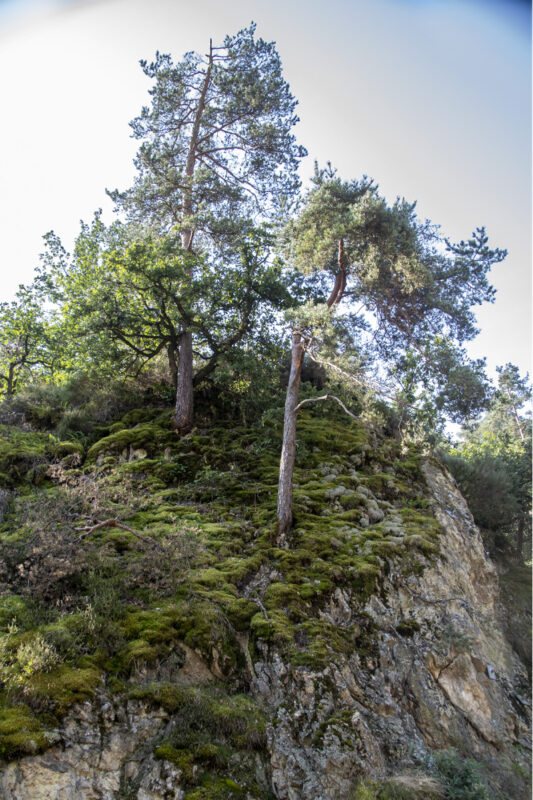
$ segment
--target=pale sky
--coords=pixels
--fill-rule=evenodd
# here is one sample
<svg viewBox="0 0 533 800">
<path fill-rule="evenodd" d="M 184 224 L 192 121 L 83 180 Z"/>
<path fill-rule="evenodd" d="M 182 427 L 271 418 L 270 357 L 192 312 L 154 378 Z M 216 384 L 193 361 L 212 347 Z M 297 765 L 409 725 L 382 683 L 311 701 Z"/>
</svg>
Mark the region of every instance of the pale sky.
<svg viewBox="0 0 533 800">
<path fill-rule="evenodd" d="M 76 2 L 45 0 L 0 0 L 0 88 L 3 117 L 0 133 L 1 180 L 0 213 L 1 242 L 0 299 L 10 299 L 20 282 L 30 282 L 42 245 L 42 235 L 53 228 L 69 250 L 82 219 L 88 220 L 99 206 L 109 222 L 114 216 L 104 188 L 127 188 L 134 178 L 132 159 L 139 143 L 131 139 L 128 123 L 148 101 L 149 84 L 138 64 L 140 58 L 151 59 L 157 49 L 179 59 L 186 50 L 206 50 L 211 36 L 215 42 L 256 20 L 258 36 L 277 42 L 286 78 L 299 102 L 298 139 L 310 152 L 300 171 L 304 180 L 311 175 L 315 158 L 321 165 L 330 159 L 345 180 L 371 175 L 390 201 L 399 195 L 418 202 L 419 215 L 441 225 L 444 234 L 455 240 L 468 237 L 475 226 L 486 225 L 491 244 L 509 249 L 508 259 L 494 269 L 492 280 L 498 291 L 496 303 L 482 308 L 477 314 L 482 333 L 468 348 L 473 357 L 486 356 L 490 374 L 498 364 L 513 361 L 524 372 L 531 369 L 531 28 L 529 3 L 515 0 L 225 0 L 118 0 Z"/>
</svg>

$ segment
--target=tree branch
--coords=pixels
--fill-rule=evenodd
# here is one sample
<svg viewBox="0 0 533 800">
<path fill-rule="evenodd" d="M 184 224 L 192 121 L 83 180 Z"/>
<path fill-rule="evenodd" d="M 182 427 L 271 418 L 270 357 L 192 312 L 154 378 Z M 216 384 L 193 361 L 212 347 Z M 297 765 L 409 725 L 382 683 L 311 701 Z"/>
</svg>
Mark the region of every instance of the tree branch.
<svg viewBox="0 0 533 800">
<path fill-rule="evenodd" d="M 121 523 L 116 519 L 112 518 L 96 524 L 92 526 L 88 526 L 75 529 L 82 532 L 78 538 L 80 539 L 96 531 L 105 527 L 114 527 L 125 530 L 141 540 L 158 549 L 162 549 L 160 544 L 154 540 L 134 530 L 130 527 Z"/>
<path fill-rule="evenodd" d="M 294 411 L 295 415 L 301 408 L 304 404 L 322 401 L 329 399 L 334 399 L 342 408 L 345 412 L 354 419 L 358 418 L 350 411 L 349 411 L 342 401 L 337 397 L 330 394 L 326 394 L 326 395 L 314 398 L 308 398 L 303 400 L 295 407 Z"/>
</svg>

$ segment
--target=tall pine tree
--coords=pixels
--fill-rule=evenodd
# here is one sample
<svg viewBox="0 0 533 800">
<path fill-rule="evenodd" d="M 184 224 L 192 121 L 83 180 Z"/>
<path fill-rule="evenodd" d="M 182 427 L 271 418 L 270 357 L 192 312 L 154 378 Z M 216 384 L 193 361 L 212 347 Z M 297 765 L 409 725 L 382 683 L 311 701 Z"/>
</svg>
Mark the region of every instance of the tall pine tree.
<svg viewBox="0 0 533 800">
<path fill-rule="evenodd" d="M 131 222 L 147 225 L 157 234 L 179 231 L 183 251 L 224 256 L 251 227 L 257 217 L 264 221 L 289 201 L 298 188 L 297 164 L 306 151 L 297 145 L 291 130 L 296 122 L 295 101 L 282 75 L 281 62 L 274 44 L 255 37 L 255 24 L 227 38 L 221 47 L 210 46 L 206 56 L 191 52 L 175 65 L 170 56 L 157 53 L 153 63 L 140 62 L 146 75 L 155 82 L 151 90 L 152 102 L 132 123 L 134 137 L 143 141 L 135 161 L 138 172 L 134 185 L 125 192 L 114 191 L 109 194 Z M 177 377 L 175 423 L 180 434 L 189 431 L 193 423 L 193 330 L 186 324 L 181 324 L 177 337 Z M 192 265 L 189 279 L 194 280 Z"/>
</svg>

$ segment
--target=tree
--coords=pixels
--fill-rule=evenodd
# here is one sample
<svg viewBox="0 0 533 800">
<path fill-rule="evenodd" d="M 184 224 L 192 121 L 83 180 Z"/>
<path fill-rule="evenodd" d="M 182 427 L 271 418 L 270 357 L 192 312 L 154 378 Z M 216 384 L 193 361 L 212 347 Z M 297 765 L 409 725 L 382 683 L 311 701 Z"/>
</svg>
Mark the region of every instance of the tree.
<svg viewBox="0 0 533 800">
<path fill-rule="evenodd" d="M 152 102 L 132 123 L 133 135 L 143 141 L 136 159 L 138 174 L 134 186 L 125 192 L 114 191 L 109 194 L 130 221 L 149 227 L 159 235 L 178 231 L 184 252 L 217 253 L 222 258 L 250 228 L 255 217 L 264 219 L 289 200 L 299 186 L 295 168 L 305 151 L 295 143 L 291 130 L 297 119 L 294 113 L 296 104 L 282 75 L 280 59 L 273 44 L 256 38 L 253 24 L 232 36 L 227 36 L 221 48 L 210 45 L 208 54 L 187 53 L 181 62 L 174 65 L 170 56 L 157 53 L 154 63 L 141 62 L 145 74 L 156 82 L 151 90 Z M 182 434 L 191 429 L 193 417 L 193 330 L 184 317 L 177 333 L 176 427 Z M 195 281 L 191 265 L 190 282 Z"/>
<path fill-rule="evenodd" d="M 0 390 L 7 398 L 12 397 L 19 388 L 33 376 L 37 374 L 53 374 L 60 360 L 59 339 L 53 322 L 43 309 L 41 300 L 35 286 L 25 286 L 21 285 L 16 294 L 16 300 L 0 303 Z"/>
<path fill-rule="evenodd" d="M 59 304 L 66 338 L 70 343 L 69 363 L 71 369 L 89 371 L 94 367 L 102 373 L 102 365 L 114 375 L 118 373 L 136 373 L 161 353 L 166 355 L 173 386 L 177 386 L 179 331 L 185 326 L 195 334 L 195 358 L 200 365 L 191 381 L 195 386 L 212 374 L 220 358 L 241 342 L 252 336 L 265 322 L 274 306 L 287 305 L 290 297 L 281 279 L 280 265 L 269 258 L 269 235 L 261 230 L 250 232 L 235 253 L 227 252 L 223 270 L 206 258 L 184 250 L 177 234 L 132 241 L 130 230 L 119 222 L 107 229 L 97 213 L 91 225 L 83 224 L 71 258 L 64 252 L 58 239 L 51 233 L 47 238 L 46 271 L 41 273 L 42 281 L 47 282 L 49 296 Z"/>
<path fill-rule="evenodd" d="M 522 378 L 517 367 L 510 363 L 498 368 L 498 385 L 487 412 L 479 423 L 471 425 L 463 431 L 463 440 L 449 450 L 444 456 L 465 495 L 476 522 L 485 533 L 492 551 L 512 542 L 512 548 L 517 559 L 523 560 L 526 541 L 531 534 L 531 413 L 524 414 L 522 408 L 530 406 L 531 392 L 528 377 Z"/>
<path fill-rule="evenodd" d="M 435 226 L 417 219 L 414 205 L 399 199 L 390 207 L 370 179 L 343 183 L 329 167 L 315 172 L 314 181 L 298 217 L 289 224 L 286 234 L 289 256 L 296 267 L 305 270 L 324 270 L 334 275 L 334 285 L 328 300 L 314 307 L 311 317 L 308 310 L 293 326 L 291 374 L 287 391 L 278 494 L 278 537 L 280 542 L 286 539 L 292 523 L 292 483 L 296 438 L 296 415 L 302 404 L 298 402 L 300 375 L 305 352 L 317 361 L 346 375 L 346 371 L 320 357 L 321 337 L 316 333 L 333 319 L 343 297 L 360 306 L 351 315 L 353 342 L 361 361 L 378 365 L 383 379 L 373 383 L 379 393 L 392 397 L 391 381 L 395 379 L 409 406 L 431 394 L 441 411 L 462 416 L 470 414 L 487 400 L 487 394 L 482 362 L 469 363 L 459 345 L 476 334 L 472 305 L 493 300 L 494 291 L 486 279 L 490 267 L 505 257 L 505 251 L 489 249 L 485 229 L 477 229 L 470 240 L 456 245 L 441 239 Z M 370 381 L 364 373 L 352 376 L 351 381 L 368 386 Z M 469 388 L 467 393 L 458 390 L 459 385 Z"/>
</svg>

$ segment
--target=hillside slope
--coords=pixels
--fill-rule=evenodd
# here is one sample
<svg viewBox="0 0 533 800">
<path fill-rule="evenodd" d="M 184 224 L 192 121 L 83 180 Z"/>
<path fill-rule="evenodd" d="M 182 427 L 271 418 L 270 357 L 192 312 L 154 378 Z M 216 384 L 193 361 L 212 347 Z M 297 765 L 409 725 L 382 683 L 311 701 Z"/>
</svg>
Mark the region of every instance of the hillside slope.
<svg viewBox="0 0 533 800">
<path fill-rule="evenodd" d="M 498 581 L 462 496 L 443 466 L 359 423 L 308 413 L 301 414 L 295 491 L 295 525 L 292 549 L 277 549 L 272 543 L 280 433 L 276 421 L 256 428 L 225 426 L 197 429 L 181 440 L 171 431 L 166 410 L 145 406 L 93 431 L 86 445 L 74 439 L 64 443 L 25 424 L 1 426 L 2 524 L 0 531 L 0 665 L 3 683 L 0 714 L 0 796 L 16 800 L 207 800 L 211 799 L 354 800 L 451 797 L 450 782 L 459 775 L 479 788 L 468 797 L 528 798 L 529 712 L 527 672 L 498 624 Z"/>
</svg>

